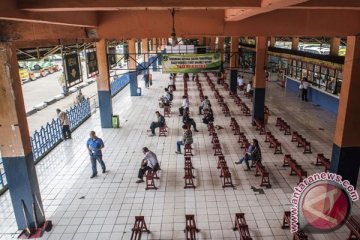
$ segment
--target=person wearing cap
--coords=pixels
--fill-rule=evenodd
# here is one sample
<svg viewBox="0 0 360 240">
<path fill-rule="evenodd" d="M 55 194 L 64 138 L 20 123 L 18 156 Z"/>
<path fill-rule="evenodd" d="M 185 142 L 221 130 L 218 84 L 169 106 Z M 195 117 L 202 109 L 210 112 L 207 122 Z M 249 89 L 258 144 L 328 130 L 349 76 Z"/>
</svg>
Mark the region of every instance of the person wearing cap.
<svg viewBox="0 0 360 240">
<path fill-rule="evenodd" d="M 156 154 L 151 151 L 146 147 L 143 147 L 142 152 L 143 150 L 144 155 L 143 159 L 141 163 L 141 166 L 138 173 L 138 176 L 139 180 L 135 182 L 137 183 L 141 183 L 144 182 L 143 177 L 146 172 L 146 171 L 151 170 L 157 171 L 161 169 L 160 168 Z"/>
<path fill-rule="evenodd" d="M 66 112 L 62 111 L 59 109 L 57 109 L 56 112 L 57 112 L 60 123 L 62 129 L 62 133 L 63 137 L 64 140 L 71 139 L 70 122 Z"/>
<path fill-rule="evenodd" d="M 163 127 L 165 124 L 165 120 L 164 116 L 161 115 L 159 111 L 157 111 L 155 112 L 158 118 L 158 121 L 156 122 L 152 122 L 150 126 L 151 134 L 150 136 L 155 136 L 155 129 L 159 127 Z"/>
</svg>

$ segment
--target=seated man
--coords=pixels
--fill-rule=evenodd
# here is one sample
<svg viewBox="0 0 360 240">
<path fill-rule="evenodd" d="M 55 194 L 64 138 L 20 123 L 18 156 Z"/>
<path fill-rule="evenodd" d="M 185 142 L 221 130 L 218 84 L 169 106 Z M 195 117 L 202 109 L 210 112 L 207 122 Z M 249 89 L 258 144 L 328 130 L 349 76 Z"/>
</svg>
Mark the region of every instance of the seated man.
<svg viewBox="0 0 360 240">
<path fill-rule="evenodd" d="M 244 80 L 243 76 L 239 75 L 237 80 L 238 82 L 238 86 L 239 90 L 243 90 L 244 86 Z"/>
<path fill-rule="evenodd" d="M 141 163 L 141 166 L 138 173 L 138 176 L 139 180 L 135 182 L 137 183 L 141 183 L 144 182 L 143 177 L 146 172 L 146 171 L 151 170 L 157 171 L 161 169 L 160 168 L 157 158 L 156 154 L 151 151 L 146 147 L 144 147 L 143 150 L 144 155 L 143 159 Z"/>
<path fill-rule="evenodd" d="M 155 112 L 158 118 L 158 121 L 156 122 L 152 122 L 150 126 L 151 131 L 151 135 L 149 136 L 155 136 L 155 129 L 159 127 L 163 127 L 165 124 L 165 120 L 164 116 L 161 115 L 159 111 L 157 111 Z"/>
<path fill-rule="evenodd" d="M 212 110 L 210 105 L 209 108 L 207 112 L 202 120 L 203 120 L 203 123 L 208 124 L 209 124 L 209 123 L 214 121 L 213 111 Z"/>
<path fill-rule="evenodd" d="M 236 164 L 240 164 L 244 161 L 245 161 L 247 168 L 245 171 L 249 171 L 250 169 L 249 160 L 251 160 L 255 162 L 253 163 L 261 162 L 261 151 L 257 140 L 255 139 L 254 138 L 252 144 L 249 145 L 245 153 L 245 156 L 237 162 L 234 163 Z"/>
<path fill-rule="evenodd" d="M 182 128 L 184 132 L 183 135 L 183 140 L 181 141 L 177 141 L 177 149 L 176 153 L 179 154 L 181 154 L 181 145 L 190 144 L 194 143 L 193 142 L 192 133 L 190 129 L 188 129 L 187 125 L 183 125 Z"/>
<path fill-rule="evenodd" d="M 189 105 L 190 105 L 189 101 L 188 96 L 184 95 L 183 97 L 183 101 L 182 105 L 179 109 L 179 116 L 183 116 L 184 115 L 184 111 L 188 111 L 189 109 Z"/>
<path fill-rule="evenodd" d="M 165 91 L 162 97 L 161 96 L 161 100 L 164 106 L 169 106 L 171 101 L 171 95 L 169 91 L 168 92 L 168 88 L 165 88 L 164 91 Z"/>
<path fill-rule="evenodd" d="M 196 123 L 195 123 L 194 119 L 190 118 L 189 113 L 190 112 L 186 111 L 184 113 L 183 119 L 183 123 L 188 126 L 189 129 L 191 125 L 192 127 L 193 125 L 193 128 L 195 132 L 199 132 L 196 127 Z"/>
<path fill-rule="evenodd" d="M 202 101 L 200 106 L 199 107 L 199 115 L 203 114 L 202 113 L 202 109 L 204 112 L 204 110 L 208 110 L 209 109 L 210 101 L 209 101 L 207 96 L 205 96 L 203 101 Z"/>
<path fill-rule="evenodd" d="M 246 93 L 250 95 L 251 97 L 253 93 L 252 85 L 252 81 L 250 81 L 247 85 L 246 89 Z"/>
<path fill-rule="evenodd" d="M 171 91 L 176 91 L 175 78 L 170 76 L 169 82 L 168 85 L 168 89 L 173 90 Z"/>
</svg>

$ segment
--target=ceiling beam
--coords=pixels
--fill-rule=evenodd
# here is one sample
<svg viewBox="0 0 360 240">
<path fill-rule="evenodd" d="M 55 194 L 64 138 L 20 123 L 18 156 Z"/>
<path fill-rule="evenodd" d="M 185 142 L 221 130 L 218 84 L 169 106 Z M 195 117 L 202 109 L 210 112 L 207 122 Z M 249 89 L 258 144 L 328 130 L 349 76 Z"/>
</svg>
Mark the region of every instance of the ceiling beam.
<svg viewBox="0 0 360 240">
<path fill-rule="evenodd" d="M 303 8 L 310 9 L 331 9 L 346 10 L 344 9 L 352 10 L 356 10 L 354 9 L 360 10 L 360 1 L 358 0 L 311 0 L 309 1 L 291 6 L 289 6 L 289 8 L 294 9 L 305 9 Z"/>
<path fill-rule="evenodd" d="M 256 15 L 268 12 L 287 7 L 297 4 L 309 1 L 310 0 L 262 0 L 261 7 L 262 8 L 252 9 L 226 9 L 225 12 L 225 20 L 228 21 L 239 21 Z"/>
<path fill-rule="evenodd" d="M 316 36 L 342 36 L 355 35 L 360 32 L 360 14 L 356 11 L 346 10 L 342 11 L 330 10 L 305 10 L 301 9 L 289 10 L 282 9 L 258 15 L 236 22 L 225 22 L 223 11 L 219 10 L 208 11 L 194 10 L 178 11 L 175 16 L 175 27 L 177 36 L 181 37 L 202 36 Z M 171 16 L 169 11 L 118 11 L 118 12 L 99 13 L 99 23 L 98 34 L 100 38 L 114 39 L 164 37 L 170 36 L 171 32 Z"/>
<path fill-rule="evenodd" d="M 85 30 L 85 28 L 69 26 L 65 26 L 50 24 L 33 23 L 27 22 L 8 21 L 2 20 L 0 23 L 0 41 L 30 41 L 47 40 L 70 39 L 86 39 L 87 37 Z"/>
<path fill-rule="evenodd" d="M 45 13 L 39 13 L 33 12 L 21 11 L 17 9 L 16 1 L 12 0 L 0 0 L 0 20 L 7 20 L 27 22 L 54 24 L 73 26 L 86 27 L 93 27 L 97 26 L 97 17 L 96 12 L 79 12 L 75 14 L 70 12 Z"/>
<path fill-rule="evenodd" d="M 169 9 L 173 8 L 188 9 L 209 9 L 240 8 L 249 8 L 260 7 L 261 3 L 261 0 L 198 0 L 169 0 L 165 1 L 161 0 L 105 0 L 107 1 L 101 0 L 83 1 L 75 0 L 47 1 L 38 0 L 19 0 L 18 5 L 19 9 L 31 11 L 73 11 L 114 10 L 135 9 L 133 10 L 156 9 Z"/>
</svg>

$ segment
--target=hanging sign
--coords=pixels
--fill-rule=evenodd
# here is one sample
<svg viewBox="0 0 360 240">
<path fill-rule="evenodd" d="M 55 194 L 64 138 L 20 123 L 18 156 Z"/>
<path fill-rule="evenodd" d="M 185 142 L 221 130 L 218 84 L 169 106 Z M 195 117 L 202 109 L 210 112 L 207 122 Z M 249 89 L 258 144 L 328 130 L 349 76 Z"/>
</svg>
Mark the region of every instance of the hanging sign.
<svg viewBox="0 0 360 240">
<path fill-rule="evenodd" d="M 90 75 L 94 73 L 98 73 L 98 65 L 96 53 L 95 51 L 91 51 L 86 53 L 87 65 L 87 69 L 88 75 Z"/>
<path fill-rule="evenodd" d="M 221 64 L 220 53 L 208 53 L 206 54 L 163 54 L 162 59 L 162 68 L 163 73 L 192 73 L 212 71 L 216 71 L 220 70 Z"/>
<path fill-rule="evenodd" d="M 116 48 L 114 47 L 109 47 L 108 50 L 108 62 L 109 66 L 115 65 L 116 63 Z"/>
<path fill-rule="evenodd" d="M 81 70 L 80 70 L 78 54 L 76 53 L 70 53 L 72 54 L 68 54 L 64 55 L 65 70 L 66 78 L 67 85 L 74 85 L 71 83 L 77 82 L 75 81 L 80 80 L 81 76 Z"/>
</svg>

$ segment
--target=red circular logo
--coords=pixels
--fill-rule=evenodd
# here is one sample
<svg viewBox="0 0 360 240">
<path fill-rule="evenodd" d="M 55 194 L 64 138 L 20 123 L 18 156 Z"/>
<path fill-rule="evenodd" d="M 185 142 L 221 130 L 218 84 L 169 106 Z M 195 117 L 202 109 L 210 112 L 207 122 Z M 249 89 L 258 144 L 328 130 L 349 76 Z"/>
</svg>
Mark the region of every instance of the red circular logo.
<svg viewBox="0 0 360 240">
<path fill-rule="evenodd" d="M 302 199 L 302 210 L 303 216 L 308 224 L 313 228 L 324 231 L 331 231 L 338 227 L 342 226 L 349 215 L 351 207 L 349 197 L 343 189 L 335 185 L 326 182 L 322 182 L 309 187 Z"/>
</svg>

